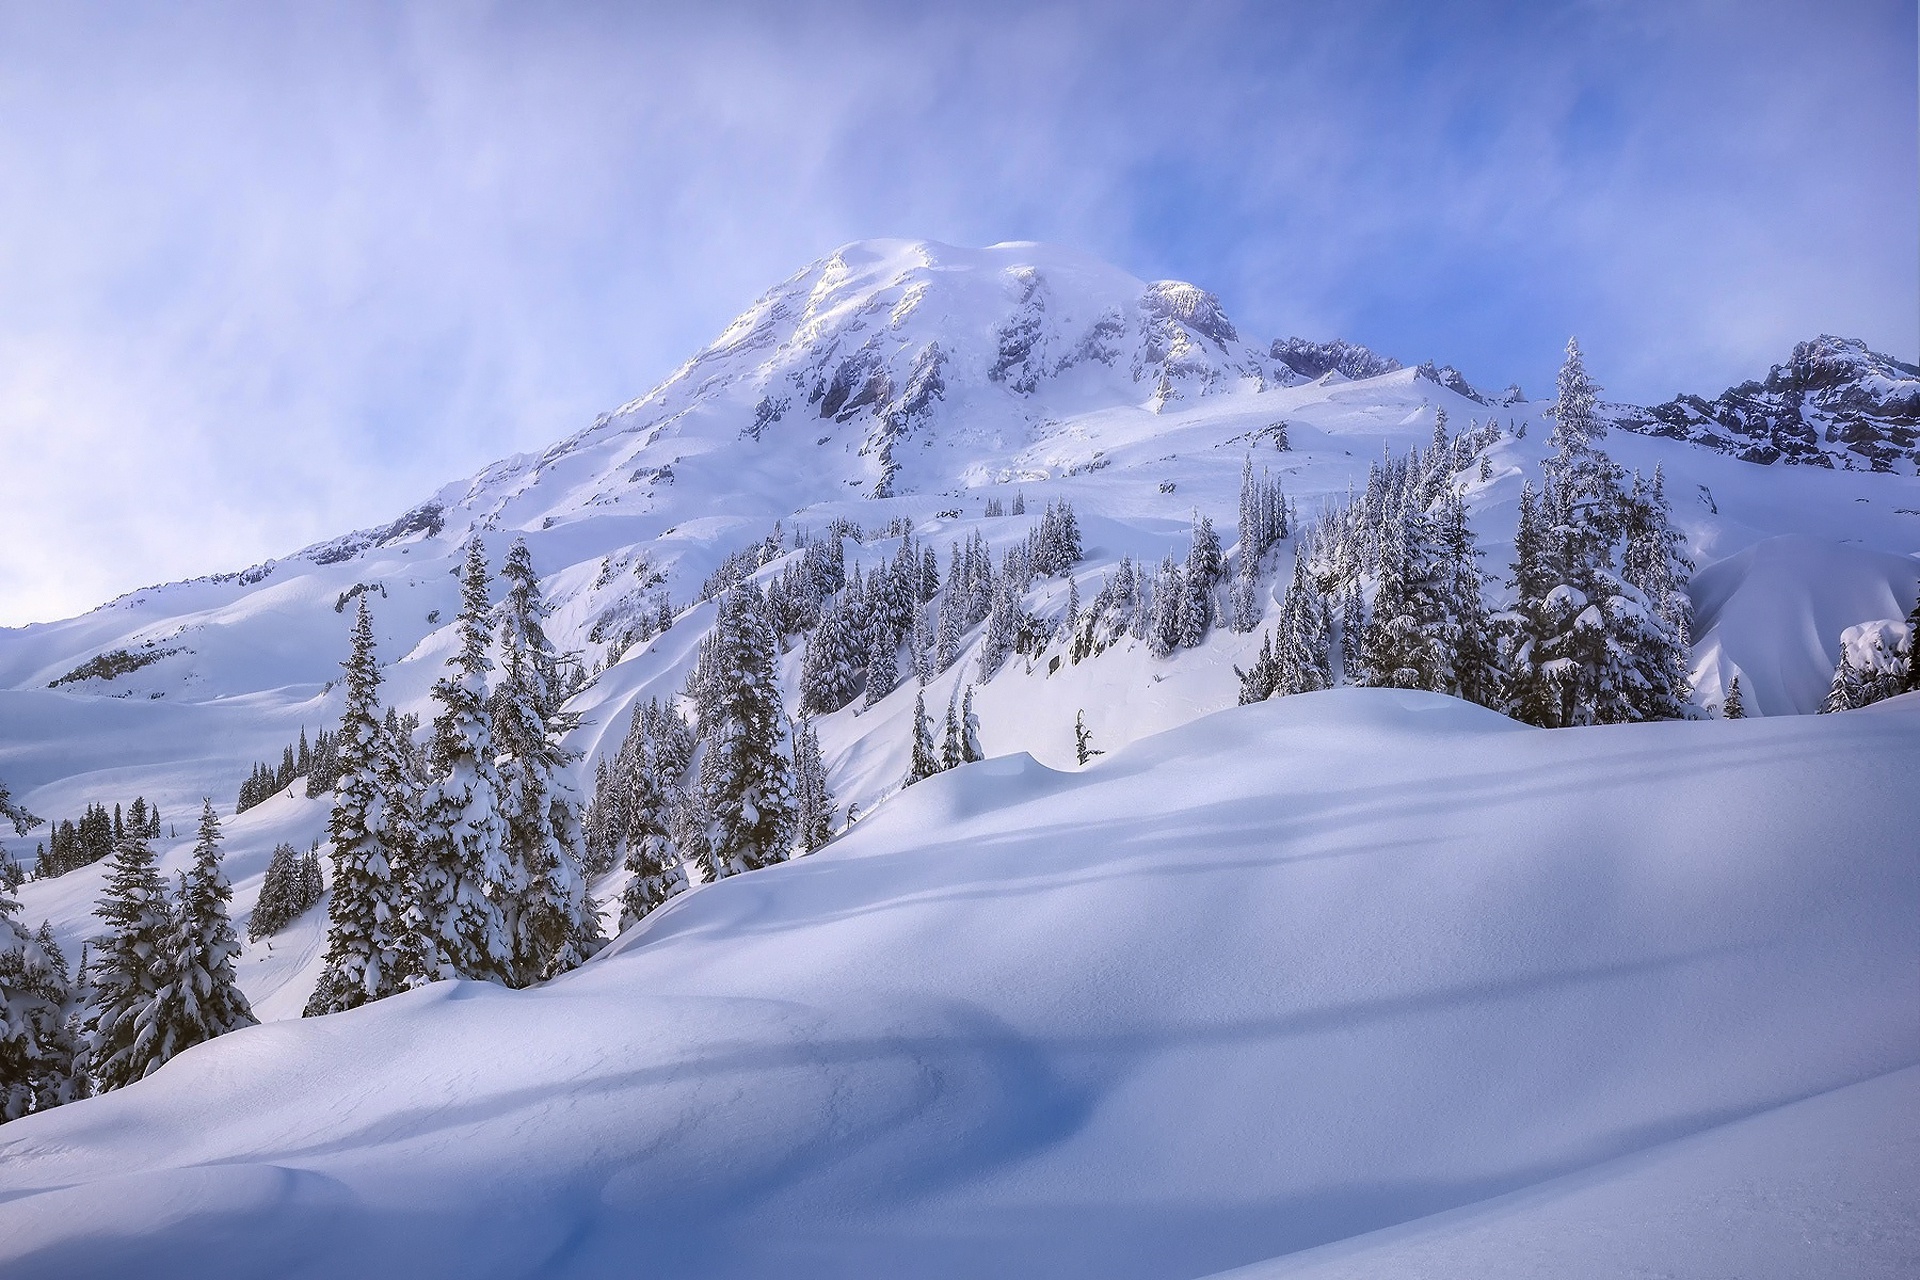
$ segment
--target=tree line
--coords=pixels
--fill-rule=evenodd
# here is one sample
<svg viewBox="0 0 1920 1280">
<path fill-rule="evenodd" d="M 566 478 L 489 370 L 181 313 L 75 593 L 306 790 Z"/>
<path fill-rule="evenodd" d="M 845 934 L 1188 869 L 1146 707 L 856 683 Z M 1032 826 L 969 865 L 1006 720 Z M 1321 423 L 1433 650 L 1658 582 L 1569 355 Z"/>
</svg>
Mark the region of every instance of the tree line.
<svg viewBox="0 0 1920 1280">
<path fill-rule="evenodd" d="M 152 841 L 157 835 L 157 820 L 128 818 L 114 840 L 105 887 L 96 909 L 107 930 L 84 950 L 75 975 L 45 922 L 32 934 L 18 920 L 20 903 L 0 889 L 0 998 L 6 1019 L 0 1033 L 0 1118 L 9 1120 L 141 1079 L 187 1048 L 257 1020 L 237 984 L 233 963 L 240 949 L 228 912 L 232 891 L 221 867 L 219 822 L 210 801 L 205 803 L 190 866 L 171 887 L 158 871 Z"/>
</svg>

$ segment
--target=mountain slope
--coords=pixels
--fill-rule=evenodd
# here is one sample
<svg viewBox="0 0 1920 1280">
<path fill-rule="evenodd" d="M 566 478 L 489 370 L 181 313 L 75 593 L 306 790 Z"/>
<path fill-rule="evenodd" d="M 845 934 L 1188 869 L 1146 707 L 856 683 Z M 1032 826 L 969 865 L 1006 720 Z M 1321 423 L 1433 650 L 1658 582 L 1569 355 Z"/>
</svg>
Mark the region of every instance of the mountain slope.
<svg viewBox="0 0 1920 1280">
<path fill-rule="evenodd" d="M 1410 368 L 1346 344 L 1248 343 L 1205 291 L 1176 281 L 1151 284 L 1059 247 L 1013 243 L 975 251 L 917 241 L 853 244 L 777 286 L 658 388 L 539 455 L 511 458 L 444 489 L 396 520 L 245 571 L 135 592 L 77 619 L 0 632 L 0 773 L 33 811 L 58 819 L 144 793 L 177 823 L 209 795 L 225 810 L 252 765 L 339 716 L 338 666 L 356 594 L 371 594 L 389 701 L 420 713 L 451 649 L 456 569 L 468 536 L 480 534 L 497 564 L 510 538 L 525 536 L 554 608 L 553 634 L 606 671 L 575 701 L 586 721 L 570 743 L 590 762 L 619 742 L 635 701 L 680 689 L 711 607 L 687 604 L 729 555 L 783 532 L 854 520 L 868 531 L 851 555 L 869 568 L 893 554 L 902 518 L 934 549 L 980 534 L 997 552 L 1023 538 L 1047 501 L 1072 500 L 1087 540 L 1076 578 L 1086 599 L 1122 554 L 1149 564 L 1185 552 L 1192 513 L 1211 513 L 1230 544 L 1240 471 L 1247 457 L 1278 474 L 1304 517 L 1363 483 L 1371 459 L 1428 444 L 1441 409 L 1455 429 L 1492 415 L 1511 429 L 1464 484 L 1490 577 L 1504 577 L 1519 491 L 1546 451 L 1546 404 L 1515 399 L 1493 406 L 1452 369 Z M 1751 710 L 1764 715 L 1816 709 L 1846 626 L 1905 613 L 1920 577 L 1920 477 L 1757 465 L 1683 441 L 1614 431 L 1606 444 L 1621 463 L 1647 473 L 1661 466 L 1697 575 L 1694 669 L 1701 702 L 1714 706 L 1736 672 Z M 1085 664 L 1014 664 L 976 692 L 987 750 L 1071 762 L 1073 720 L 1083 710 L 1097 746 L 1109 750 L 1231 704 L 1261 635 L 1215 631 L 1205 644 L 1163 660 L 1126 645 Z M 896 790 L 906 768 L 911 682 L 873 708 L 824 716 L 820 728 L 840 806 L 866 813 Z M 324 833 L 325 803 L 284 795 L 226 824 L 237 915 L 251 908 L 275 843 L 304 846 Z M 316 913 L 285 936 L 249 948 L 242 982 L 268 1014 L 295 1014 L 304 999 L 321 924 Z M 49 918 L 71 954 L 94 931 L 99 867 L 25 887 L 26 918 Z M 1025 603 L 1044 618 L 1066 609 L 1067 583 L 1045 579 Z M 976 671 L 965 656 L 926 692 L 936 708 Z M 670 598 L 681 625 L 645 641 L 634 628 Z M 988 518 L 985 503 L 1020 495 L 1032 514 Z M 163 871 L 183 867 L 188 840 L 163 840 Z M 1283 577 L 1262 584 L 1269 619 Z M 28 860 L 34 843 L 7 835 L 6 846 Z M 799 654 L 784 665 L 790 694 Z"/>
<path fill-rule="evenodd" d="M 334 1018 L 267 1024 L 194 1049 L 133 1089 L 10 1124 L 0 1135 L 0 1270 L 13 1277 L 143 1274 L 598 1275 L 1201 1276 L 1480 1201 L 1920 1061 L 1920 854 L 1912 843 L 1920 731 L 1911 704 L 1884 713 L 1545 732 L 1436 696 L 1343 689 L 1228 710 L 1135 744 L 1076 774 L 1014 755 L 949 773 L 898 797 L 822 855 L 693 891 L 579 972 L 532 992 L 447 983 Z M 1825 1256 L 1834 1273 L 1861 1274 L 1889 1235 L 1866 1233 Z"/>
</svg>

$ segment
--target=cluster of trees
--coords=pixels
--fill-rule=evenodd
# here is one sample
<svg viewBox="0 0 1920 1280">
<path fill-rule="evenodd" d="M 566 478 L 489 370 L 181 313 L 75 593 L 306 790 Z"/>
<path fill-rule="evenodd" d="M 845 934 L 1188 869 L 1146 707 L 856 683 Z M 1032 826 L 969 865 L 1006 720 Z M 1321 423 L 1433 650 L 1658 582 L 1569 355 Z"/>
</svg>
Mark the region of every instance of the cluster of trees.
<svg viewBox="0 0 1920 1280">
<path fill-rule="evenodd" d="M 858 565 L 849 577 L 841 537 L 805 545 L 768 588 L 768 606 L 781 639 L 804 632 L 808 636 L 801 666 L 800 704 L 804 715 L 830 714 L 863 695 L 867 706 L 881 700 L 899 683 L 903 669 L 923 687 L 955 662 L 967 631 L 984 623 L 979 678 L 989 680 L 1012 653 L 1034 653 L 1051 637 L 1051 629 L 1027 613 L 1020 601 L 1036 577 L 1064 574 L 1082 555 L 1081 534 L 1071 505 L 1052 503 L 1024 541 L 1006 550 L 997 568 L 981 534 L 951 544 L 944 580 L 936 551 L 905 533 L 893 558 L 864 575 Z"/>
<path fill-rule="evenodd" d="M 131 829 L 147 840 L 157 839 L 162 831 L 158 806 L 151 806 L 141 797 L 136 797 L 124 813 L 117 802 L 110 811 L 102 804 L 89 804 L 78 821 L 64 820 L 50 827 L 48 841 L 37 847 L 32 879 L 50 878 L 99 861 L 108 856 L 125 833 Z"/>
<path fill-rule="evenodd" d="M 235 807 L 236 816 L 277 794 L 298 778 L 306 778 L 305 793 L 309 798 L 317 798 L 331 793 L 340 771 L 337 735 L 322 729 L 311 746 L 303 726 L 297 744 L 288 744 L 278 765 L 263 762 L 256 765 L 241 785 Z"/>
<path fill-rule="evenodd" d="M 631 873 L 622 903 L 622 927 L 643 917 L 695 881 L 710 882 L 813 851 L 832 838 L 836 811 L 813 719 L 845 708 L 863 695 L 870 706 L 896 687 L 905 668 L 924 686 L 956 660 L 966 631 L 983 625 L 981 676 L 988 679 L 1011 652 L 1035 652 L 1051 633 L 1018 603 L 1036 576 L 1066 572 L 1081 556 L 1080 530 L 1070 505 L 1052 504 L 1027 538 L 994 561 L 980 535 L 951 544 L 945 575 L 935 549 L 916 540 L 910 524 L 898 520 L 884 532 L 901 542 L 891 557 L 869 570 L 847 566 L 846 542 L 861 535 L 849 522 L 837 522 L 819 539 L 797 534 L 793 552 L 763 590 L 743 575 L 724 591 L 714 628 L 703 640 L 682 696 L 638 706 L 619 750 L 595 763 L 595 795 L 585 814 L 585 866 L 594 875 L 621 864 Z M 921 694 L 916 713 L 914 761 L 907 782 L 981 757 L 970 687 L 949 705 L 945 746 L 939 746 Z M 777 657 L 797 637 L 804 637 L 798 722 L 786 717 L 776 676 Z M 775 537 L 749 551 L 757 562 L 781 545 Z"/>
<path fill-rule="evenodd" d="M 1827 697 L 1821 709 L 1825 713 L 1857 709 L 1898 694 L 1920 690 L 1920 598 L 1902 626 L 1890 622 L 1862 624 L 1845 630 L 1841 638 L 1841 650 Z M 1734 699 L 1730 688 L 1729 703 Z"/>
<path fill-rule="evenodd" d="M 140 1080 L 186 1048 L 256 1021 L 236 982 L 233 962 L 240 948 L 227 910 L 232 893 L 221 866 L 219 822 L 209 801 L 205 803 L 191 865 L 171 889 L 158 871 L 148 822 L 126 822 L 114 842 L 107 883 L 95 913 L 107 927 L 73 976 L 46 923 L 30 934 L 19 921 L 18 901 L 0 890 L 0 1095 L 0 1119 L 10 1119 Z"/>
<path fill-rule="evenodd" d="M 1692 568 L 1671 523 L 1661 476 L 1628 479 L 1597 445 L 1606 430 L 1596 411 L 1598 389 L 1586 374 L 1577 343 L 1570 341 L 1559 379 L 1553 445 L 1540 490 L 1523 488 L 1512 575 L 1513 607 L 1497 613 L 1489 611 L 1459 479 L 1500 435 L 1494 422 L 1449 439 L 1440 418 L 1431 450 L 1373 466 L 1365 493 L 1326 513 L 1298 550 L 1278 625 L 1264 637 L 1260 656 L 1242 676 L 1243 703 L 1345 682 L 1451 693 L 1535 725 L 1553 727 L 1695 716 L 1687 670 L 1689 607 L 1684 588 Z"/>
<path fill-rule="evenodd" d="M 985 759 L 979 740 L 979 721 L 972 708 L 973 686 L 968 684 L 962 697 L 957 688 L 950 698 L 946 713 L 944 732 L 936 745 L 934 728 L 926 710 L 924 692 L 917 694 L 914 714 L 911 761 L 903 785 L 910 786 L 934 774 Z"/>
<path fill-rule="evenodd" d="M 316 904 L 322 897 L 325 888 L 317 841 L 304 856 L 284 842 L 276 846 L 255 905 L 248 920 L 248 940 L 255 941 L 276 934 Z"/>
<path fill-rule="evenodd" d="M 501 571 L 506 593 L 499 606 L 500 677 L 495 681 L 489 576 L 482 543 L 471 540 L 461 578 L 458 648 L 432 692 L 438 710 L 425 753 L 414 745 L 406 721 L 379 708 L 380 674 L 365 597 L 359 604 L 346 671 L 346 703 L 336 739 L 340 770 L 330 822 L 332 877 L 327 954 L 307 1015 L 334 1012 L 441 979 L 472 978 L 523 987 L 578 965 L 602 943 L 597 917 L 585 890 L 578 800 L 565 775 L 573 757 L 559 744 L 575 719 L 562 709 L 565 663 L 544 632 L 545 606 L 524 540 L 513 543 Z"/>
<path fill-rule="evenodd" d="M 833 808 L 817 739 L 806 720 L 793 727 L 782 705 L 776 667 L 780 640 L 769 596 L 750 582 L 741 582 L 722 595 L 715 626 L 703 640 L 681 701 L 691 712 L 691 723 L 678 706 L 654 700 L 637 708 L 620 750 L 596 763 L 596 790 L 585 819 L 588 868 L 603 871 L 621 860 L 631 875 L 622 900 L 622 928 L 641 918 L 698 879 L 707 883 L 776 863 L 825 843 L 831 835 Z"/>
<path fill-rule="evenodd" d="M 984 508 L 984 516 L 988 518 L 997 518 L 1010 513 L 998 496 L 987 498 Z M 1017 491 L 1011 503 L 1010 514 L 1014 516 L 1024 515 L 1026 509 L 1023 491 Z"/>
</svg>

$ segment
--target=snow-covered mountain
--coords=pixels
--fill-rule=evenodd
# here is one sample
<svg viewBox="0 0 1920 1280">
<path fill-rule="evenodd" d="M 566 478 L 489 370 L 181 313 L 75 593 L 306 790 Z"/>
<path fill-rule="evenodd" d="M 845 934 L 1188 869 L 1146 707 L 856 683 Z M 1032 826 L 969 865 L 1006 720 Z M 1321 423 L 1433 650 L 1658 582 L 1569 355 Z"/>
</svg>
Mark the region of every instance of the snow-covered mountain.
<svg viewBox="0 0 1920 1280">
<path fill-rule="evenodd" d="M 1911 1002 L 1883 996 L 1916 944 L 1882 906 L 1916 907 L 1914 859 L 1887 843 L 1917 816 L 1892 782 L 1918 763 L 1914 707 L 1766 726 L 1672 725 L 1542 735 L 1447 701 L 1343 690 L 1228 712 L 1262 635 L 1221 629 L 1168 658 L 1128 643 L 1075 663 L 1059 641 L 975 690 L 988 764 L 902 797 L 916 685 L 817 719 L 839 805 L 869 816 L 828 856 L 700 889 L 576 975 L 535 994 L 436 989 L 327 1021 L 226 1036 L 122 1094 L 20 1122 L 0 1231 L 84 1272 L 112 1261 L 61 1234 L 64 1214 L 101 1215 L 104 1192 L 26 1193 L 135 1173 L 122 1230 L 137 1235 L 251 1205 L 332 1240 L 343 1222 L 379 1241 L 513 1200 L 584 1206 L 545 1225 L 472 1236 L 474 1259 L 502 1240 L 502 1275 L 570 1268 L 540 1258 L 610 1259 L 672 1215 L 725 1224 L 741 1195 L 773 1207 L 739 1217 L 737 1256 L 695 1232 L 677 1274 L 750 1273 L 761 1236 L 843 1275 L 845 1231 L 794 1225 L 843 1203 L 876 1269 L 944 1273 L 895 1263 L 934 1235 L 957 1244 L 945 1272 L 1011 1271 L 1007 1241 L 1107 1242 L 1099 1274 L 1189 1275 L 1335 1239 L 1271 1221 L 1334 1221 L 1346 1235 L 1485 1197 L 1919 1059 Z M 1242 466 L 1273 472 L 1303 517 L 1365 485 L 1369 463 L 1492 418 L 1506 428 L 1459 481 L 1492 578 L 1505 579 L 1521 489 L 1548 451 L 1547 403 L 1339 342 L 1251 341 L 1198 286 L 1146 281 L 1060 247 L 881 241 L 852 244 L 775 287 L 659 386 L 542 453 L 505 459 L 394 519 L 245 570 L 136 591 L 78 618 L 0 632 L 0 774 L 31 811 L 58 819 L 143 794 L 163 810 L 162 872 L 185 866 L 189 816 L 208 795 L 226 812 L 249 769 L 340 716 L 339 666 L 356 598 L 370 596 L 389 702 L 420 712 L 451 651 L 462 550 L 478 534 L 494 564 L 523 536 L 555 610 L 551 631 L 598 673 L 574 700 L 583 770 L 617 746 L 639 701 L 680 691 L 715 612 L 701 585 L 745 550 L 764 579 L 788 564 L 796 531 L 858 526 L 849 567 L 890 560 L 906 531 L 938 552 L 977 535 L 996 553 L 1022 541 L 1049 501 L 1073 502 L 1085 545 L 1072 584 L 1089 600 L 1119 560 L 1185 555 L 1196 510 L 1232 545 Z M 1692 671 L 1701 704 L 1717 707 L 1737 674 L 1749 716 L 1816 711 L 1849 627 L 1906 616 L 1920 581 L 1920 478 L 1913 467 L 1911 367 L 1823 338 L 1772 377 L 1686 411 L 1613 406 L 1608 452 L 1645 476 L 1660 468 L 1694 574 Z M 1272 1057 L 1232 1048 L 1239 1012 L 1280 1040 L 1366 1039 L 1374 1000 L 1396 1029 L 1374 1048 L 1380 1062 L 1489 1034 L 1509 1042 L 1537 1017 L 1647 1020 L 1645 1057 L 1589 1077 L 1568 1056 L 1475 1101 L 1466 1078 L 1384 1080 L 1394 1115 L 1464 1107 L 1492 1137 L 1438 1125 L 1419 1155 L 1387 1162 L 1385 1139 L 1336 1152 L 1371 1104 L 1343 1094 L 1292 1173 L 1261 1163 L 1296 1139 L 1316 1081 L 1366 1060 L 1345 1049 Z M 1253 1179 L 1214 1220 L 1234 1248 L 1202 1249 L 1176 1173 L 1083 1192 L 1142 1156 L 1123 1139 L 1134 1118 L 1176 1110 L 1225 1089 L 1188 1138 L 1157 1128 L 1190 1175 L 1210 1162 Z M 320 838 L 328 805 L 291 788 L 225 823 L 236 917 L 252 908 L 274 846 Z M 263 1019 L 297 1016 L 314 981 L 326 923 L 317 909 L 242 957 L 242 985 Z M 1832 908 L 1790 939 L 1709 927 L 1697 957 L 1660 900 L 1681 880 L 1696 926 L 1716 900 L 1782 919 L 1812 899 Z M 437 1164 L 432 1193 L 389 1221 L 368 1210 L 425 1150 L 467 1150 L 526 1169 L 478 1187 Z M 26 919 L 50 919 L 72 955 L 96 927 L 99 865 L 23 887 Z M 1201 1016 L 1194 1043 L 1105 1060 L 1099 1045 L 1155 1042 L 1157 1018 L 1205 982 L 1265 992 L 1232 1017 Z M 348 1061 L 382 1062 L 417 1085 L 348 1107 L 328 1092 Z M 266 1130 L 214 1126 L 202 1079 L 252 1090 Z M 513 1149 L 512 1135 L 544 1128 L 574 1095 L 598 1098 L 550 1148 Z M 1235 1135 L 1229 1112 L 1276 1079 L 1297 1098 Z M 977 676 L 978 635 L 925 693 L 934 707 Z M 1464 833 L 1488 809 L 1505 813 L 1490 849 L 1461 863 Z M 185 1163 L 207 1167 L 177 1215 L 154 1199 Z M 1057 618 L 1071 587 L 1061 576 L 1035 581 L 1024 606 Z M 1384 971 L 1327 959 L 1376 927 Z M 1106 762 L 1076 781 L 1074 723 L 1081 715 Z M 1717 1007 L 1733 1028 L 1717 1049 L 1682 1031 Z M 1753 448 L 1766 438 L 1818 439 L 1777 467 Z M 1584 924 L 1552 906 L 1563 895 L 1616 904 Z M 1761 1040 L 1813 1044 L 1742 1074 Z M 689 1116 L 748 1108 L 674 1147 Z M 1568 864 L 1549 819 L 1607 869 Z M 446 1078 L 442 1054 L 488 1064 L 479 1080 Z M 782 1127 L 790 1104 L 828 1118 L 818 1133 Z M 1263 580 L 1256 608 L 1274 618 L 1285 574 Z M 1872 856 L 1842 875 L 1841 831 Z M 1415 981 L 1433 963 L 1450 975 L 1444 999 Z M 678 1078 L 693 1094 L 661 1102 L 649 1083 Z M 802 655 L 781 659 L 791 709 Z M 1752 864 L 1721 851 L 1733 821 Z M 1394 928 L 1428 944 L 1388 956 Z M 674 1149 L 666 1174 L 633 1153 Z M 359 1265 L 322 1249 L 317 1273 Z M 1711 973 L 1674 996 L 1666 976 Z M 450 1104 L 467 1120 L 414 1123 Z"/>
<path fill-rule="evenodd" d="M 1622 414 L 1621 424 L 1644 433 L 1688 440 L 1760 464 L 1782 463 L 1906 472 L 1920 462 L 1920 368 L 1871 351 L 1859 341 L 1824 335 L 1796 346 L 1787 364 L 1773 366 L 1763 380 L 1745 382 L 1710 400 L 1688 394 L 1642 411 Z"/>
</svg>

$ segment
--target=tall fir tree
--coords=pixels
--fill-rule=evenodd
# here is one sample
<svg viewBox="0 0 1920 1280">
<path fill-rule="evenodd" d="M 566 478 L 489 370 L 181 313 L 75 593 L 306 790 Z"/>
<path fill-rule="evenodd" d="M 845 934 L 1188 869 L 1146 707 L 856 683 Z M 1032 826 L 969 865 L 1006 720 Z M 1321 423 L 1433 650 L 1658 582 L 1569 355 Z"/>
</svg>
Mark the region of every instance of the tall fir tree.
<svg viewBox="0 0 1920 1280">
<path fill-rule="evenodd" d="M 504 861 L 508 870 L 495 890 L 512 943 L 511 985 L 522 986 L 552 978 L 583 963 L 602 944 L 598 921 L 587 894 L 580 801 L 568 774 L 578 755 L 562 747 L 563 737 L 579 723 L 579 716 L 562 709 L 566 697 L 561 659 L 543 625 L 549 612 L 524 539 L 515 539 L 504 562 L 500 633 L 505 670 L 490 699 L 498 766 L 503 787 Z"/>
<path fill-rule="evenodd" d="M 257 1021 L 238 986 L 234 963 L 241 949 L 230 918 L 231 888 L 220 862 L 221 828 L 209 799 L 203 805 L 191 867 L 181 877 L 173 911 L 173 931 L 162 956 L 165 979 L 148 1016 L 156 1030 L 156 1054 L 164 1061 L 191 1047 Z"/>
<path fill-rule="evenodd" d="M 1516 595 L 1512 609 L 1495 620 L 1506 684 L 1502 708 L 1509 716 L 1529 724 L 1552 728 L 1560 703 L 1554 675 L 1547 663 L 1544 643 L 1549 620 L 1547 598 L 1555 584 L 1547 550 L 1545 519 L 1531 481 L 1522 483 L 1510 584 Z"/>
<path fill-rule="evenodd" d="M 107 925 L 107 934 L 98 940 L 85 970 L 85 1033 L 89 1075 L 98 1092 L 116 1089 L 144 1077 L 163 1064 L 161 1033 L 152 1016 L 160 992 L 167 979 L 165 959 L 174 923 L 166 886 L 157 871 L 155 856 L 144 834 L 128 834 L 123 828 L 110 862 L 103 894 L 94 913 Z"/>
<path fill-rule="evenodd" d="M 675 814 L 680 802 L 677 780 L 684 768 L 668 718 L 677 726 L 681 723 L 676 713 L 653 704 L 636 711 L 633 727 L 621 753 L 622 825 L 628 883 L 622 895 L 621 929 L 628 928 L 689 886 L 688 861 L 676 836 Z"/>
<path fill-rule="evenodd" d="M 959 689 L 955 687 L 950 693 L 941 745 L 941 769 L 946 770 L 956 768 L 964 762 L 963 737 L 958 706 Z"/>
<path fill-rule="evenodd" d="M 960 763 L 976 763 L 986 758 L 979 739 L 979 718 L 973 710 L 973 686 L 968 684 L 962 698 L 959 721 L 960 737 Z"/>
<path fill-rule="evenodd" d="M 854 593 L 850 590 L 827 602 L 819 623 L 809 636 L 801 667 L 801 709 L 804 714 L 827 714 L 847 706 L 859 692 L 859 675 L 865 657 L 855 652 L 859 639 L 852 614 Z"/>
<path fill-rule="evenodd" d="M 422 799 L 418 848 L 411 868 L 410 899 L 406 908 L 406 951 L 402 962 L 408 987 L 457 978 L 510 981 L 514 971 L 514 945 L 500 903 L 525 891 L 507 857 L 505 825 L 501 811 L 504 788 L 496 767 L 494 735 L 486 679 L 494 665 L 489 652 L 489 578 L 482 541 L 476 536 L 470 539 L 461 580 L 461 607 L 455 623 L 460 646 L 447 662 L 449 670 L 432 688 L 438 708 L 431 749 L 433 776 Z"/>
<path fill-rule="evenodd" d="M 872 630 L 871 644 L 868 653 L 864 705 L 871 707 L 886 697 L 898 681 L 897 655 L 898 649 L 898 637 L 890 625 L 881 620 Z"/>
<path fill-rule="evenodd" d="M 406 885 L 402 878 L 405 854 L 391 844 L 405 815 L 392 813 L 392 789 L 399 783 L 400 763 L 379 718 L 378 694 L 381 681 L 370 614 L 364 594 L 357 605 L 350 656 L 344 663 L 346 703 L 335 738 L 339 770 L 329 822 L 332 874 L 327 948 L 320 977 L 305 1009 L 307 1017 L 344 1010 L 387 996 L 400 988 L 399 956 Z"/>
<path fill-rule="evenodd" d="M 790 854 L 795 816 L 788 727 L 774 665 L 774 643 L 760 592 L 749 584 L 732 588 L 723 599 L 715 632 L 723 681 L 712 722 L 700 725 L 707 745 L 700 766 L 701 799 L 707 816 L 708 868 L 714 879 L 782 862 Z"/>
<path fill-rule="evenodd" d="M 70 1022 L 72 990 L 65 960 L 45 923 L 37 934 L 30 934 L 18 921 L 20 903 L 0 884 L 0 1122 L 57 1106 L 75 1096 L 76 1046 Z"/>
<path fill-rule="evenodd" d="M 1262 696 L 1317 691 L 1332 686 L 1330 615 L 1324 599 L 1307 571 L 1305 554 L 1295 556 L 1292 574 L 1283 603 L 1278 635 L 1269 650 L 1263 641 L 1266 665 L 1255 662 L 1260 674 L 1253 677 L 1252 689 L 1266 687 Z"/>
<path fill-rule="evenodd" d="M 1722 710 L 1722 717 L 1730 720 L 1745 718 L 1744 702 L 1740 690 L 1739 677 L 1736 673 L 1730 680 L 1726 690 Z"/>
<path fill-rule="evenodd" d="M 817 733 L 810 721 L 802 719 L 794 734 L 794 758 L 797 842 L 802 853 L 812 853 L 825 846 L 832 838 L 835 813 L 834 802 Z"/>
<path fill-rule="evenodd" d="M 941 771 L 943 767 L 926 710 L 924 691 L 916 695 L 912 732 L 912 741 L 910 763 L 903 785 L 910 786 Z"/>
</svg>

